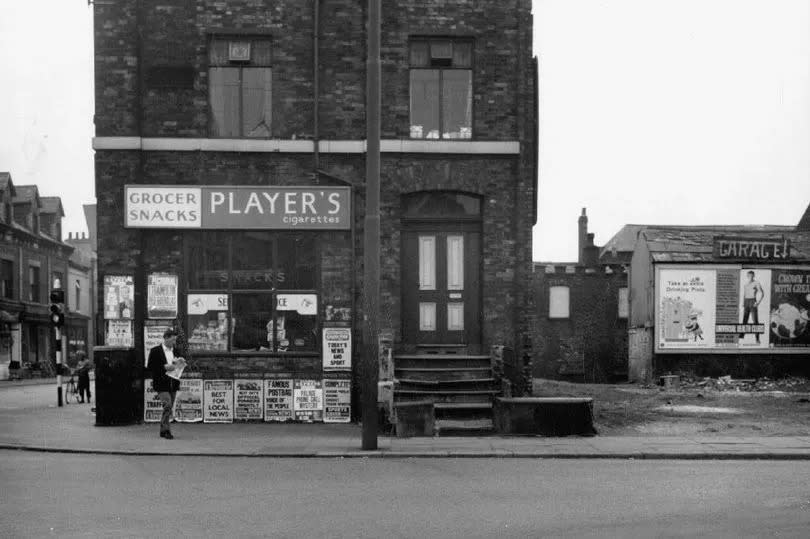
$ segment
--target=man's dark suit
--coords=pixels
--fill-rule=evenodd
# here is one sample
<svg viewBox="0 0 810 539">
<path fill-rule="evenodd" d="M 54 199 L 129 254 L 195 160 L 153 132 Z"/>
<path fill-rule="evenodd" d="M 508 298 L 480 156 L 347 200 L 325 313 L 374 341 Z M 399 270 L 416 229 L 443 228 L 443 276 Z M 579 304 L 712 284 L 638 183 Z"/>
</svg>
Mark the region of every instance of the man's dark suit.
<svg viewBox="0 0 810 539">
<path fill-rule="evenodd" d="M 167 363 L 166 357 L 163 348 L 163 344 L 151 348 L 148 357 L 147 369 L 151 372 L 154 390 L 158 393 L 158 396 L 163 404 L 163 411 L 161 419 L 160 430 L 161 434 L 170 432 L 169 424 L 177 391 L 180 385 L 179 381 L 167 375 L 164 367 Z"/>
</svg>

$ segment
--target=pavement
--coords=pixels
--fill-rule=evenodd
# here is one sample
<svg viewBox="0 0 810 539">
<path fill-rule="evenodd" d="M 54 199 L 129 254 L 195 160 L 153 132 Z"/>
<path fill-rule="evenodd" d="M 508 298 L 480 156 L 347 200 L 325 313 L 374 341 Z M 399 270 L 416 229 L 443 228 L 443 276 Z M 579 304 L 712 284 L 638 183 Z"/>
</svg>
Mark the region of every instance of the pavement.
<svg viewBox="0 0 810 539">
<path fill-rule="evenodd" d="M 624 459 L 671 459 L 810 460 L 810 436 L 604 436 L 582 437 L 506 436 L 454 436 L 401 438 L 380 434 L 376 450 L 361 450 L 361 426 L 356 424 L 322 424 L 238 423 L 226 424 L 176 423 L 171 427 L 176 439 L 166 440 L 158 436 L 158 424 L 149 423 L 120 426 L 95 426 L 95 417 L 90 404 L 69 404 L 58 408 L 55 404 L 0 410 L 0 449 L 51 452 L 130 455 L 326 458 L 500 458 L 588 459 L 593 458 Z M 0 389 L 21 383 L 15 382 L 0 382 Z"/>
</svg>

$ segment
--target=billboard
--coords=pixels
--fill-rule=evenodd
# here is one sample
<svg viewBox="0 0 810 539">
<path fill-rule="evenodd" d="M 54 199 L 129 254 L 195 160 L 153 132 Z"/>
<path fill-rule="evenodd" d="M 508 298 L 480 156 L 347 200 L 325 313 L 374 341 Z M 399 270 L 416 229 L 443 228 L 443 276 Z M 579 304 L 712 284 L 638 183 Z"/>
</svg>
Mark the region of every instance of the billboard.
<svg viewBox="0 0 810 539">
<path fill-rule="evenodd" d="M 733 265 L 711 266 L 667 265 L 656 267 L 655 334 L 656 351 L 660 353 L 705 352 L 733 353 L 742 352 L 810 352 L 810 267 L 777 267 Z"/>
</svg>

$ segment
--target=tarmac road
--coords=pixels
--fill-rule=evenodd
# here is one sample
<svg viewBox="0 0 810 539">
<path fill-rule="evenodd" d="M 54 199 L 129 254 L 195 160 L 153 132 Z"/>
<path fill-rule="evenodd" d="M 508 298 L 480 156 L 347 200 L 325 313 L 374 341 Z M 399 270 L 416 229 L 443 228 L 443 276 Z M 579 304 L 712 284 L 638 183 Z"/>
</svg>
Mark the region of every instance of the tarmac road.
<svg viewBox="0 0 810 539">
<path fill-rule="evenodd" d="M 287 459 L 53 454 L 0 450 L 0 528 L 6 537 L 415 537 L 806 537 L 810 519 L 810 467 L 800 462 L 469 459 Z"/>
</svg>

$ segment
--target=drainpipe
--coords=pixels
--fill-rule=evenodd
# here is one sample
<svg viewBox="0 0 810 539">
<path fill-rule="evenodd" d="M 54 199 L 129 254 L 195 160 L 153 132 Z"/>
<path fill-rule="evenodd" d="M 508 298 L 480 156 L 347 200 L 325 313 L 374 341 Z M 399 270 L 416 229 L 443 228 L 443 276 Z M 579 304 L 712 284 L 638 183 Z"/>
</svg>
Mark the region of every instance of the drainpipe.
<svg viewBox="0 0 810 539">
<path fill-rule="evenodd" d="M 319 160 L 319 56 L 319 14 L 320 0 L 313 0 L 313 94 L 314 98 L 313 109 L 313 161 L 314 179 L 317 185 L 319 183 L 318 172 L 320 167 Z"/>
</svg>

